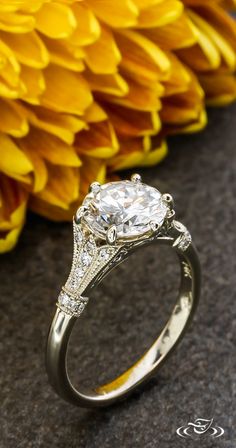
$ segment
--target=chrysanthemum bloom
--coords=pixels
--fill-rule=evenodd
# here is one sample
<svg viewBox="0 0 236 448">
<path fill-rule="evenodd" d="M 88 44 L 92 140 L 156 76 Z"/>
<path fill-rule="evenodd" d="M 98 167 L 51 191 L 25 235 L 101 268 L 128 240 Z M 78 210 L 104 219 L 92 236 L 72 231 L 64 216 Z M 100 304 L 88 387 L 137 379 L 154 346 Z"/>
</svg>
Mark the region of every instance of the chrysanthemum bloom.
<svg viewBox="0 0 236 448">
<path fill-rule="evenodd" d="M 23 226 L 27 207 L 51 219 L 59 220 L 70 218 L 86 191 L 90 182 L 96 180 L 102 181 L 116 170 L 138 166 L 147 166 L 159 162 L 167 154 L 166 135 L 176 132 L 192 132 L 200 129 L 206 125 L 205 96 L 209 104 L 220 105 L 228 103 L 236 97 L 235 69 L 236 61 L 235 51 L 236 39 L 235 23 L 228 11 L 235 6 L 234 1 L 208 0 L 80 0 L 0 0 L 0 105 L 1 109 L 0 138 L 0 252 L 10 250 L 14 245 Z"/>
</svg>

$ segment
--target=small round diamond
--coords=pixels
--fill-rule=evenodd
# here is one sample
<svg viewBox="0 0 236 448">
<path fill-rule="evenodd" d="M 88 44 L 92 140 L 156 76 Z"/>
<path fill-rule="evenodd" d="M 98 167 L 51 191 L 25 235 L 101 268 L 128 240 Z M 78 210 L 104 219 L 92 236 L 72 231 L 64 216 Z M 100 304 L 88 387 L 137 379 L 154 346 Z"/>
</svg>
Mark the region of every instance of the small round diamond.
<svg viewBox="0 0 236 448">
<path fill-rule="evenodd" d="M 81 255 L 81 261 L 83 265 L 87 267 L 88 266 L 90 265 L 91 261 L 91 257 L 88 253 L 87 251 L 83 251 Z"/>
<path fill-rule="evenodd" d="M 65 307 L 66 307 L 70 306 L 71 298 L 63 291 L 62 291 L 59 296 L 58 299 L 59 304 Z"/>
<path fill-rule="evenodd" d="M 83 238 L 82 232 L 79 230 L 77 230 L 75 234 L 75 242 L 78 244 L 82 242 Z"/>
<path fill-rule="evenodd" d="M 93 245 L 92 241 L 88 240 L 86 243 L 86 249 L 88 253 L 88 254 L 92 255 L 94 251 L 94 243 Z"/>
<path fill-rule="evenodd" d="M 99 258 L 100 260 L 105 261 L 109 259 L 109 252 L 106 248 L 102 248 L 99 253 Z"/>
<path fill-rule="evenodd" d="M 84 272 L 82 268 L 78 267 L 79 268 L 76 268 L 74 273 L 77 278 L 81 278 L 83 276 Z"/>
</svg>

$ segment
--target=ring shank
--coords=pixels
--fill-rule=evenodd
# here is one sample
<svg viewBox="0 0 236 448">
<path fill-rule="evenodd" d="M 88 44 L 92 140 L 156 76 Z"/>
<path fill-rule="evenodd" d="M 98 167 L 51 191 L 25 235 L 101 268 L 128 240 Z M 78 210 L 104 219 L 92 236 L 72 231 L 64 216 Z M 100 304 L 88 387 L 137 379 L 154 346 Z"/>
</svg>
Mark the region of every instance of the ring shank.
<svg viewBox="0 0 236 448">
<path fill-rule="evenodd" d="M 52 323 L 49 333 L 46 354 L 46 364 L 50 382 L 58 394 L 66 400 L 74 404 L 85 407 L 91 407 L 106 406 L 113 403 L 119 399 L 126 397 L 133 389 L 153 375 L 168 357 L 183 336 L 188 325 L 193 315 L 198 302 L 200 291 L 200 267 L 197 254 L 192 242 L 186 251 L 182 252 L 173 246 L 177 253 L 179 259 L 181 270 L 181 281 L 178 299 L 171 315 L 160 335 L 146 353 L 132 366 L 125 372 L 110 383 L 100 386 L 94 390 L 84 391 L 76 390 L 71 383 L 68 376 L 67 367 L 67 350 L 71 333 L 74 325 L 77 320 L 75 316 L 71 316 L 58 308 Z M 164 240 L 160 242 L 170 245 L 170 240 Z"/>
</svg>

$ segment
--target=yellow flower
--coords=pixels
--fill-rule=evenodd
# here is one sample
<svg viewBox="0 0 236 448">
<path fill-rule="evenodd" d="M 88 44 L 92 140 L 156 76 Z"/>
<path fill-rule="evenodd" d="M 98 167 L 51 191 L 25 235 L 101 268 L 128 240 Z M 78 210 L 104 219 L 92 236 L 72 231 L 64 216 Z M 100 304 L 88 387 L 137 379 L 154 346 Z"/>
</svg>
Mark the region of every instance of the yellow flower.
<svg viewBox="0 0 236 448">
<path fill-rule="evenodd" d="M 70 218 L 86 192 L 90 182 L 97 179 L 102 182 L 117 170 L 138 166 L 148 166 L 161 161 L 167 152 L 166 136 L 171 133 L 197 131 L 204 127 L 207 122 L 205 104 L 222 105 L 234 100 L 236 96 L 235 70 L 236 62 L 236 26 L 228 10 L 236 6 L 233 0 L 87 0 L 2 0 L 0 6 L 0 197 L 0 252 L 10 250 L 16 242 L 24 223 L 27 207 L 51 219 L 60 220 Z"/>
</svg>

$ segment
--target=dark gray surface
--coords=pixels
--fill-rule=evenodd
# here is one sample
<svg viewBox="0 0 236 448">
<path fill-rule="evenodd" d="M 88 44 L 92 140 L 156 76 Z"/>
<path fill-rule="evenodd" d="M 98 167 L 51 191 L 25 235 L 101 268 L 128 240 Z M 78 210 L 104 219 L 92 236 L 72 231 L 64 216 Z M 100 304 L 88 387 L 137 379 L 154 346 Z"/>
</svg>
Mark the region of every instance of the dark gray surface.
<svg viewBox="0 0 236 448">
<path fill-rule="evenodd" d="M 44 345 L 57 294 L 69 271 L 71 256 L 72 233 L 70 225 L 51 223 L 31 215 L 19 244 L 12 253 L 1 257 L 0 283 L 1 287 L 0 367 L 1 371 L 1 448 L 22 447 L 94 448 L 143 447 L 147 448 L 192 447 L 199 446 L 200 440 L 204 448 L 213 447 L 235 448 L 236 444 L 236 356 L 235 352 L 236 314 L 235 296 L 236 284 L 235 180 L 235 151 L 236 105 L 226 109 L 210 112 L 210 122 L 207 130 L 200 134 L 175 138 L 170 142 L 170 155 L 163 164 L 142 172 L 144 180 L 174 195 L 178 218 L 190 228 L 199 249 L 203 272 L 202 297 L 198 311 L 189 331 L 178 349 L 151 383 L 126 401 L 108 409 L 96 411 L 75 408 L 58 398 L 48 384 L 44 366 Z M 177 271 L 169 254 L 165 252 L 160 257 L 151 250 L 140 253 L 136 263 L 137 267 L 132 271 L 133 264 L 123 264 L 95 293 L 74 336 L 71 363 L 73 374 L 79 373 L 84 383 L 106 380 L 136 359 L 151 342 L 164 321 L 174 297 L 173 293 L 176 287 Z M 225 429 L 224 437 L 213 441 L 209 434 L 193 440 L 180 439 L 175 433 L 177 427 L 197 418 L 214 418 L 216 423 Z M 144 270 L 153 288 L 151 292 L 144 284 Z M 161 281 L 162 272 L 168 270 L 169 278 Z"/>
</svg>

